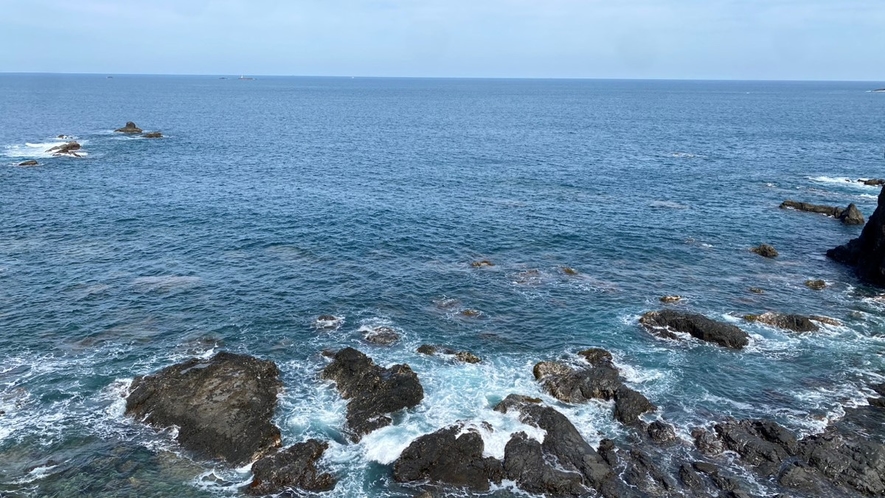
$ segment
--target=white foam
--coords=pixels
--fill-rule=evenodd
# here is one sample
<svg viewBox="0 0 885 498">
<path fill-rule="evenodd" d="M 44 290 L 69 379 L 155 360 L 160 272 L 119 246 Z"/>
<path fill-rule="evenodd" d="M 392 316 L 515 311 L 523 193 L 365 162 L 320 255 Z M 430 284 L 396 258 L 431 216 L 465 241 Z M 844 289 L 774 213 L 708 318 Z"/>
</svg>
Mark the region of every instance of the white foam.
<svg viewBox="0 0 885 498">
<path fill-rule="evenodd" d="M 659 200 L 649 202 L 649 206 L 653 208 L 659 208 L 682 209 L 687 209 L 690 207 L 687 205 L 681 204 L 677 202 L 673 201 Z"/>
<path fill-rule="evenodd" d="M 868 188 L 879 188 L 879 186 L 870 186 L 866 185 L 862 182 L 858 182 L 851 178 L 847 177 L 816 176 L 818 177 L 807 177 L 807 179 L 817 183 L 842 185 L 851 187 Z"/>
<path fill-rule="evenodd" d="M 68 139 L 51 139 L 50 141 L 33 143 L 27 142 L 23 144 L 16 144 L 4 146 L 3 153 L 5 157 L 21 159 L 44 159 L 56 157 L 67 157 L 67 155 L 57 156 L 48 150 L 69 141 Z M 80 156 L 85 156 L 89 154 L 82 149 L 75 151 Z M 85 146 L 88 141 L 80 141 L 81 146 Z"/>
</svg>

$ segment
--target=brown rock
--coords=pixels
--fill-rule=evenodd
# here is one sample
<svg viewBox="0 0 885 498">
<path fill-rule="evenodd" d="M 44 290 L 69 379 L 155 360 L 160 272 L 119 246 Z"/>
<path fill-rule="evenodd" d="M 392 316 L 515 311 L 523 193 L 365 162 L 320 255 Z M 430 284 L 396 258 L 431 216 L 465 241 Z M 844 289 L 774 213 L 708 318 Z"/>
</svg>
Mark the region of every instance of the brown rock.
<svg viewBox="0 0 885 498">
<path fill-rule="evenodd" d="M 138 127 L 134 122 L 127 122 L 125 126 L 121 128 L 115 130 L 115 132 L 129 134 L 136 134 L 141 133 L 144 131 Z"/>
<path fill-rule="evenodd" d="M 774 258 L 779 255 L 778 251 L 772 246 L 767 244 L 762 244 L 758 246 L 751 249 L 751 251 L 761 256 L 768 258 Z"/>
</svg>

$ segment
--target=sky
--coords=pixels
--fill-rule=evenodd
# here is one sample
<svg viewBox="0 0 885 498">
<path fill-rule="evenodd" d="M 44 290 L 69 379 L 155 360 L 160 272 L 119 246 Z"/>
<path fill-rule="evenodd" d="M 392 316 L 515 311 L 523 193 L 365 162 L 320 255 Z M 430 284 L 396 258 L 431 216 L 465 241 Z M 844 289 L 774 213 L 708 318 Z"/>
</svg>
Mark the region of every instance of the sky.
<svg viewBox="0 0 885 498">
<path fill-rule="evenodd" d="M 23 72 L 250 75 L 458 77 L 708 79 L 885 81 L 885 0 L 232 0 L 0 0 L 0 72 Z"/>
</svg>

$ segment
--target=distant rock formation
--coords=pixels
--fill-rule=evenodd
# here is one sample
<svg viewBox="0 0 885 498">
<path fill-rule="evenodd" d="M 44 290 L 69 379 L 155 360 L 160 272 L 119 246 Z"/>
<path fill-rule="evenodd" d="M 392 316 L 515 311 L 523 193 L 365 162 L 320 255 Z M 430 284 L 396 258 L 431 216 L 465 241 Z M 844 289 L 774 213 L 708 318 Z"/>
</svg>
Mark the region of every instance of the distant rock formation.
<svg viewBox="0 0 885 498">
<path fill-rule="evenodd" d="M 163 138 L 163 136 L 161 132 L 157 131 L 153 132 L 148 132 L 143 134 L 144 139 L 145 138 L 150 138 L 152 139 Z"/>
<path fill-rule="evenodd" d="M 846 244 L 826 251 L 827 256 L 837 261 L 853 267 L 857 276 L 863 281 L 885 288 L 885 186 L 878 196 L 878 206 L 863 229 L 859 237 L 851 240 Z"/>
<path fill-rule="evenodd" d="M 19 163 L 18 162 L 18 166 L 26 167 L 31 166 L 37 166 L 39 165 L 38 161 L 34 160 L 27 160 Z"/>
<path fill-rule="evenodd" d="M 70 141 L 50 148 L 45 152 L 51 153 L 55 156 L 60 156 L 67 155 L 75 157 L 81 157 L 76 151 L 80 150 L 81 146 L 78 142 L 74 141 Z"/>
<path fill-rule="evenodd" d="M 850 225 L 862 225 L 865 221 L 862 215 L 859 211 L 854 203 L 849 204 L 845 209 L 833 206 L 822 205 L 818 205 L 790 200 L 785 200 L 779 207 L 782 209 L 792 209 L 801 211 L 817 213 L 839 219 L 842 223 Z"/>
<path fill-rule="evenodd" d="M 121 128 L 114 130 L 115 132 L 129 134 L 139 134 L 143 132 L 143 130 L 137 126 L 134 122 L 127 122 L 125 126 Z"/>
<path fill-rule="evenodd" d="M 751 249 L 751 251 L 761 256 L 768 258 L 774 258 L 779 255 L 778 251 L 772 246 L 767 244 L 760 244 L 760 245 Z"/>
<path fill-rule="evenodd" d="M 682 312 L 669 309 L 645 313 L 639 320 L 640 324 L 650 331 L 665 338 L 675 339 L 679 337 L 673 331 L 685 333 L 704 341 L 714 343 L 724 347 L 735 349 L 741 349 L 749 343 L 748 335 L 736 326 L 726 323 L 715 321 L 699 314 Z"/>
</svg>

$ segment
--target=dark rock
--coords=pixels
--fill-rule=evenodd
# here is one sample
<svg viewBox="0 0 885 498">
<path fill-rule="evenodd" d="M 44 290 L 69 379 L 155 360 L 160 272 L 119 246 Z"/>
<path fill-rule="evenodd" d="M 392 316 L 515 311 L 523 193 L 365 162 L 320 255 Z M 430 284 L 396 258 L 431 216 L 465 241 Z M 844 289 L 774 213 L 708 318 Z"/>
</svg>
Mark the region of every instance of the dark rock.
<svg viewBox="0 0 885 498">
<path fill-rule="evenodd" d="M 530 493 L 557 496 L 579 496 L 586 493 L 587 489 L 583 484 L 583 475 L 575 471 L 565 471 L 554 468 L 546 461 L 541 443 L 528 437 L 525 433 L 521 432 L 512 435 L 505 448 L 504 468 L 507 478 L 513 480 L 520 489 Z"/>
<path fill-rule="evenodd" d="M 400 336 L 393 328 L 382 326 L 380 327 L 375 327 L 367 332 L 364 337 L 367 342 L 380 345 L 390 345 L 400 340 Z"/>
<path fill-rule="evenodd" d="M 762 323 L 774 327 L 799 332 L 811 332 L 819 330 L 819 326 L 813 323 L 808 317 L 792 314 L 784 314 L 771 312 L 767 312 L 760 315 L 747 315 L 743 318 L 748 321 Z"/>
<path fill-rule="evenodd" d="M 125 126 L 121 128 L 115 130 L 115 132 L 130 134 L 136 134 L 144 132 L 142 129 L 138 128 L 134 122 L 127 122 Z"/>
<path fill-rule="evenodd" d="M 812 280 L 808 280 L 805 282 L 805 286 L 813 290 L 823 290 L 826 286 L 826 281 L 819 279 L 814 279 Z"/>
<path fill-rule="evenodd" d="M 577 353 L 577 354 L 585 359 L 587 362 L 596 367 L 609 367 L 613 368 L 613 358 L 610 352 L 604 349 L 598 348 L 591 348 Z"/>
<path fill-rule="evenodd" d="M 622 384 L 619 378 L 619 373 L 613 366 L 606 366 L 576 369 L 564 363 L 558 362 L 540 362 L 534 366 L 533 373 L 536 379 L 540 381 L 545 390 L 558 399 L 568 403 L 582 403 L 592 399 L 599 399 L 610 400 L 614 398 L 617 391 Z"/>
<path fill-rule="evenodd" d="M 866 222 L 863 216 L 857 208 L 855 204 L 851 202 L 847 207 L 839 216 L 840 221 L 844 224 L 849 225 L 862 225 Z"/>
<path fill-rule="evenodd" d="M 760 245 L 751 249 L 751 251 L 761 256 L 768 258 L 774 258 L 779 255 L 778 251 L 772 246 L 767 244 L 760 244 Z"/>
<path fill-rule="evenodd" d="M 850 241 L 846 244 L 827 251 L 827 256 L 837 261 L 854 267 L 856 275 L 862 280 L 871 284 L 879 286 L 885 286 L 885 186 L 878 196 L 878 206 L 863 229 L 859 237 Z"/>
<path fill-rule="evenodd" d="M 520 420 L 524 423 L 543 429 L 547 433 L 541 445 L 543 453 L 557 460 L 562 470 L 579 472 L 585 478 L 585 484 L 598 490 L 614 485 L 609 482 L 614 476 L 612 468 L 581 436 L 575 427 L 564 415 L 552 408 L 535 402 L 530 398 L 517 395 L 510 395 L 495 407 L 495 410 L 504 413 L 514 411 L 520 414 Z"/>
<path fill-rule="evenodd" d="M 471 262 L 471 266 L 475 268 L 488 267 L 496 266 L 491 261 L 487 260 L 478 260 L 480 261 L 475 261 Z"/>
<path fill-rule="evenodd" d="M 421 354 L 432 356 L 440 355 L 451 356 L 457 361 L 464 363 L 480 363 L 481 359 L 473 353 L 466 351 L 457 351 L 447 347 L 426 344 L 419 346 L 416 351 Z"/>
<path fill-rule="evenodd" d="M 709 456 L 715 456 L 721 454 L 724 450 L 722 443 L 714 434 L 701 428 L 696 428 L 692 430 L 691 434 L 694 440 L 695 446 L 702 454 Z"/>
<path fill-rule="evenodd" d="M 51 153 L 56 156 L 68 155 L 76 157 L 81 157 L 76 151 L 81 150 L 81 146 L 78 142 L 72 141 L 49 148 L 46 152 Z"/>
<path fill-rule="evenodd" d="M 802 440 L 800 453 L 810 466 L 814 467 L 835 484 L 869 496 L 885 496 L 885 446 L 880 442 L 864 438 L 852 440 L 832 431 L 828 431 L 822 434 L 811 436 Z"/>
<path fill-rule="evenodd" d="M 692 465 L 695 470 L 704 474 L 711 475 L 716 475 L 720 472 L 716 465 L 710 463 L 699 461 L 695 461 Z"/>
<path fill-rule="evenodd" d="M 810 212 L 822 214 L 832 217 L 837 218 L 842 214 L 844 210 L 838 207 L 822 205 L 818 205 L 790 200 L 786 200 L 779 206 L 782 210 L 788 208 L 800 211 Z"/>
<path fill-rule="evenodd" d="M 715 425 L 715 430 L 728 450 L 737 452 L 745 463 L 755 467 L 759 472 L 765 475 L 776 475 L 785 459 L 796 454 L 799 448 L 796 438 L 788 431 L 781 426 L 771 421 L 759 420 L 742 420 L 744 421 L 730 422 Z"/>
<path fill-rule="evenodd" d="M 763 294 L 766 292 L 762 289 L 757 287 L 751 287 L 749 288 L 750 292 L 757 294 Z"/>
<path fill-rule="evenodd" d="M 820 496 L 822 495 L 818 482 L 819 479 L 815 472 L 805 466 L 796 462 L 792 465 L 789 465 L 783 470 L 778 478 L 778 483 L 787 488 L 795 489 L 806 492 L 813 496 Z"/>
<path fill-rule="evenodd" d="M 870 388 L 878 394 L 882 396 L 885 396 L 885 383 L 876 383 L 878 384 L 873 384 L 869 386 Z"/>
<path fill-rule="evenodd" d="M 317 317 L 314 322 L 314 328 L 322 330 L 337 330 L 343 323 L 343 318 L 328 314 L 324 314 Z"/>
<path fill-rule="evenodd" d="M 647 427 L 646 431 L 650 439 L 657 444 L 666 444 L 676 440 L 675 430 L 673 426 L 662 421 L 658 420 L 653 422 Z"/>
<path fill-rule="evenodd" d="M 652 460 L 649 455 L 639 449 L 634 449 L 628 452 L 629 457 L 625 472 L 621 475 L 626 483 L 639 489 L 644 495 L 651 496 L 665 496 L 676 490 L 676 484 L 671 477 L 662 472 Z"/>
<path fill-rule="evenodd" d="M 334 381 L 342 397 L 350 400 L 347 406 L 347 426 L 351 433 L 351 439 L 356 442 L 364 435 L 382 427 L 390 425 L 393 421 L 387 414 L 406 408 L 413 407 L 420 403 L 424 395 L 423 389 L 416 374 L 405 364 L 385 368 L 375 365 L 373 361 L 362 353 L 352 348 L 345 348 L 335 354 L 333 362 L 323 370 L 322 377 Z"/>
<path fill-rule="evenodd" d="M 473 318 L 478 317 L 482 314 L 482 312 L 478 310 L 468 308 L 461 311 L 460 314 L 461 315 L 465 317 Z"/>
<path fill-rule="evenodd" d="M 858 179 L 858 182 L 862 182 L 864 185 L 869 186 L 878 186 L 885 185 L 885 179 L 882 179 L 873 178 L 869 179 Z M 875 90 L 879 92 L 884 90 Z"/>
<path fill-rule="evenodd" d="M 255 462 L 252 466 L 253 479 L 246 492 L 251 495 L 261 495 L 278 494 L 290 488 L 295 488 L 317 492 L 332 490 L 336 483 L 335 477 L 328 473 L 319 474 L 316 467 L 316 463 L 328 447 L 328 443 L 311 439 L 305 442 L 296 444 L 272 455 L 266 456 Z"/>
<path fill-rule="evenodd" d="M 504 474 L 503 466 L 501 462 L 491 457 L 483 457 L 484 445 L 482 438 L 475 429 L 465 429 L 459 424 L 417 438 L 404 450 L 394 464 L 393 476 L 399 482 L 409 482 L 424 481 L 483 492 L 489 490 L 491 482 L 500 483 Z"/>
<path fill-rule="evenodd" d="M 656 410 L 656 406 L 651 403 L 644 395 L 628 387 L 621 385 L 615 394 L 615 418 L 622 423 L 626 425 L 632 425 L 637 423 L 641 415 L 648 412 L 652 412 Z"/>
<path fill-rule="evenodd" d="M 163 138 L 163 136 L 161 132 L 157 131 L 153 132 L 147 132 L 143 134 L 143 137 L 146 138 L 154 139 Z"/>
<path fill-rule="evenodd" d="M 705 487 L 703 480 L 691 466 L 685 463 L 684 463 L 679 467 L 678 474 L 680 481 L 688 488 L 696 492 L 701 490 Z"/>
<path fill-rule="evenodd" d="M 619 460 L 616 447 L 614 443 L 611 439 L 606 438 L 600 441 L 600 444 L 597 450 L 598 452 L 609 465 L 613 468 L 619 465 Z"/>
<path fill-rule="evenodd" d="M 18 162 L 18 166 L 35 166 L 39 165 L 38 161 L 34 160 L 27 160 L 19 163 Z"/>
<path fill-rule="evenodd" d="M 204 458 L 220 458 L 231 464 L 242 465 L 280 445 L 280 431 L 271 422 L 281 384 L 278 369 L 274 363 L 243 355 L 221 352 L 209 360 L 192 359 L 163 369 L 152 375 L 135 378 L 126 401 L 126 413 L 148 424 L 159 427 L 179 427 L 177 441 L 185 448 Z"/>
<path fill-rule="evenodd" d="M 562 272 L 567 275 L 572 276 L 580 275 L 578 271 L 570 267 L 564 266 L 565 267 L 561 267 Z"/>
<path fill-rule="evenodd" d="M 645 313 L 640 319 L 640 323 L 652 332 L 667 338 L 675 339 L 679 337 L 674 334 L 672 330 L 689 334 L 698 339 L 734 349 L 741 349 L 749 343 L 749 336 L 736 326 L 729 324 L 712 320 L 699 314 L 689 313 L 666 309 Z"/>
</svg>

